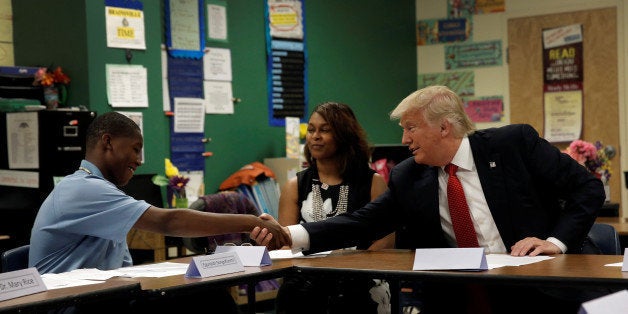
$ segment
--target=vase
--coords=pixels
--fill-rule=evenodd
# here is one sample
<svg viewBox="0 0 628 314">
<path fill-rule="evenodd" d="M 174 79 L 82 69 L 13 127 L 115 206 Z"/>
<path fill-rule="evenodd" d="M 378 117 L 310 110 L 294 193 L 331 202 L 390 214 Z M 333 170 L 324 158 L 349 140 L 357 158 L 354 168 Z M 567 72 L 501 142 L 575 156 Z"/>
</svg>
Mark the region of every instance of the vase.
<svg viewBox="0 0 628 314">
<path fill-rule="evenodd" d="M 56 86 L 52 85 L 51 86 L 47 86 L 43 88 L 44 97 L 45 105 L 48 110 L 53 110 L 58 108 L 59 104 L 59 92 Z"/>
<path fill-rule="evenodd" d="M 176 198 L 175 196 L 175 208 L 188 208 L 188 199 L 186 198 Z"/>
</svg>

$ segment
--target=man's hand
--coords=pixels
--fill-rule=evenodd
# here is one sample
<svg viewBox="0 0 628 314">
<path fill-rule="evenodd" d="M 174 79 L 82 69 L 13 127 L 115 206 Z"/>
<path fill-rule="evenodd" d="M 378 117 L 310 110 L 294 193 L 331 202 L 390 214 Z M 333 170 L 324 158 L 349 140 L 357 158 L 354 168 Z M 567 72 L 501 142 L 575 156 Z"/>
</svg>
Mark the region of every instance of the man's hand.
<svg viewBox="0 0 628 314">
<path fill-rule="evenodd" d="M 539 239 L 535 237 L 529 237 L 516 242 L 511 248 L 511 256 L 523 256 L 527 255 L 532 256 L 536 256 L 540 254 L 547 255 L 557 254 L 561 254 L 562 252 L 559 247 L 552 243 L 548 241 Z"/>
<path fill-rule="evenodd" d="M 292 240 L 289 231 L 287 227 L 283 227 L 270 215 L 265 213 L 259 216 L 261 220 L 260 226 L 255 227 L 250 234 L 250 238 L 254 240 L 259 245 L 267 246 L 268 250 L 274 250 L 279 249 L 285 246 L 292 246 Z"/>
</svg>

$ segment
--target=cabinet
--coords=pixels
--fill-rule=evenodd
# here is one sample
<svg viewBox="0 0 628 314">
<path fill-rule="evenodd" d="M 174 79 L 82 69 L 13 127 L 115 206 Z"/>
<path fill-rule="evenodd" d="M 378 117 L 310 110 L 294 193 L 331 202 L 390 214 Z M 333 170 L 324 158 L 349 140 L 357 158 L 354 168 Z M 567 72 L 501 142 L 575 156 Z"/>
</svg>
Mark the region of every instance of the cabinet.
<svg viewBox="0 0 628 314">
<path fill-rule="evenodd" d="M 3 218 L 0 222 L 0 233 L 11 236 L 9 246 L 17 246 L 29 243 L 33 222 L 40 205 L 53 189 L 55 181 L 75 171 L 79 166 L 85 154 L 85 135 L 87 128 L 96 116 L 96 112 L 84 111 L 43 110 L 30 112 L 0 112 L 0 173 L 0 214 Z"/>
</svg>

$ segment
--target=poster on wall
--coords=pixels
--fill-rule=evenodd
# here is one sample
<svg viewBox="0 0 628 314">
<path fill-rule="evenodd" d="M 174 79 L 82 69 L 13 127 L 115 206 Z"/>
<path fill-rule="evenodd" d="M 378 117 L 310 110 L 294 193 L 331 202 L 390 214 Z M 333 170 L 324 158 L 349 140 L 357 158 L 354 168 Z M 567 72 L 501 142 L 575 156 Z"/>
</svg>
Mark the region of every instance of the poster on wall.
<svg viewBox="0 0 628 314">
<path fill-rule="evenodd" d="M 582 92 L 583 88 L 583 37 L 581 24 L 574 24 L 561 27 L 543 30 L 543 64 L 544 86 L 544 122 L 545 138 L 551 142 L 569 142 L 580 138 L 582 130 L 583 104 Z"/>
<path fill-rule="evenodd" d="M 475 13 L 478 14 L 495 13 L 500 12 L 504 12 L 505 10 L 505 0 L 475 0 Z"/>
<path fill-rule="evenodd" d="M 143 5 L 140 1 L 105 0 L 106 31 L 107 37 L 107 47 L 116 48 L 138 49 L 145 50 L 146 48 L 144 24 Z"/>
<path fill-rule="evenodd" d="M 550 142 L 570 142 L 581 137 L 582 125 L 582 90 L 574 90 L 572 91 L 565 91 L 546 93 L 544 94 L 545 138 Z"/>
<path fill-rule="evenodd" d="M 304 118 L 307 110 L 307 84 L 306 80 L 307 66 L 307 55 L 305 35 L 303 20 L 303 4 L 301 0 L 266 0 L 266 22 L 268 97 L 269 126 L 285 126 L 285 117 L 291 117 Z"/>
<path fill-rule="evenodd" d="M 472 40 L 472 20 L 470 16 L 465 18 L 443 19 L 432 19 L 420 20 L 416 22 L 417 45 L 425 45 L 460 42 L 463 42 Z"/>
<path fill-rule="evenodd" d="M 182 58 L 174 57 L 168 54 L 166 64 L 167 70 L 169 97 L 167 103 L 169 111 L 176 112 L 176 107 L 177 99 L 204 99 L 203 82 L 203 59 L 187 58 Z M 171 115 L 170 132 L 170 158 L 173 163 L 181 171 L 205 171 L 205 158 L 203 154 L 205 148 L 202 139 L 205 138 L 203 131 L 197 132 L 179 132 L 175 131 L 175 117 Z M 204 114 L 200 114 L 199 118 L 204 119 Z"/>
<path fill-rule="evenodd" d="M 418 74 L 418 89 L 434 85 L 442 85 L 448 87 L 462 97 L 475 95 L 474 82 L 474 71 L 462 71 L 458 72 L 448 72 L 436 73 Z"/>
<path fill-rule="evenodd" d="M 448 18 L 454 18 L 467 17 L 473 15 L 475 12 L 475 4 L 476 0 L 447 0 L 448 14 Z"/>
<path fill-rule="evenodd" d="M 205 32 L 203 0 L 165 0 L 164 7 L 165 11 L 166 37 L 166 44 L 169 54 L 175 57 L 197 58 L 202 58 L 205 45 Z"/>
<path fill-rule="evenodd" d="M 495 41 L 478 42 L 476 43 L 451 45 L 445 46 L 445 67 L 447 70 L 464 68 L 488 66 L 502 66 L 502 49 L 501 40 L 493 40 Z"/>
<path fill-rule="evenodd" d="M 206 6 L 206 16 L 207 34 L 206 39 L 209 41 L 228 42 L 227 13 L 227 2 L 223 0 L 205 0 Z"/>
<path fill-rule="evenodd" d="M 471 120 L 476 123 L 501 122 L 504 115 L 503 97 L 499 96 L 484 96 L 482 97 L 465 97 L 462 99 L 464 103 L 464 109 Z"/>
</svg>

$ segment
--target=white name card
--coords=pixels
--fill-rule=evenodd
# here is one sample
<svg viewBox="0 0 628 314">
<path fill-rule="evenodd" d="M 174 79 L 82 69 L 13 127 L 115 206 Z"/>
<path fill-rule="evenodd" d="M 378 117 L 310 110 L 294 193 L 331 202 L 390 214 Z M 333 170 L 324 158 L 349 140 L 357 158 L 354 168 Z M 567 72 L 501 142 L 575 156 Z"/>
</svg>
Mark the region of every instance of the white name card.
<svg viewBox="0 0 628 314">
<path fill-rule="evenodd" d="M 202 278 L 244 271 L 244 267 L 236 252 L 227 252 L 225 253 L 213 254 L 193 257 L 184 276 L 194 278 Z"/>
<path fill-rule="evenodd" d="M 48 290 L 47 289 L 36 268 L 32 267 L 26 269 L 4 273 L 0 274 L 0 301 L 11 299 L 44 291 Z"/>
<path fill-rule="evenodd" d="M 486 257 L 484 253 L 484 248 L 433 248 L 431 249 L 416 249 L 413 270 L 450 270 L 473 271 L 488 270 L 488 265 Z"/>
<path fill-rule="evenodd" d="M 628 248 L 625 248 L 624 257 L 623 256 L 622 272 L 624 272 L 628 271 Z"/>
<path fill-rule="evenodd" d="M 582 303 L 581 307 L 578 312 L 578 314 L 615 314 L 626 313 L 626 309 L 628 309 L 628 290 L 623 290 L 598 298 Z"/>
<path fill-rule="evenodd" d="M 232 252 L 236 252 L 241 260 L 244 267 L 245 266 L 265 266 L 273 264 L 269 253 L 267 250 L 266 246 L 217 246 L 214 253 Z"/>
</svg>

